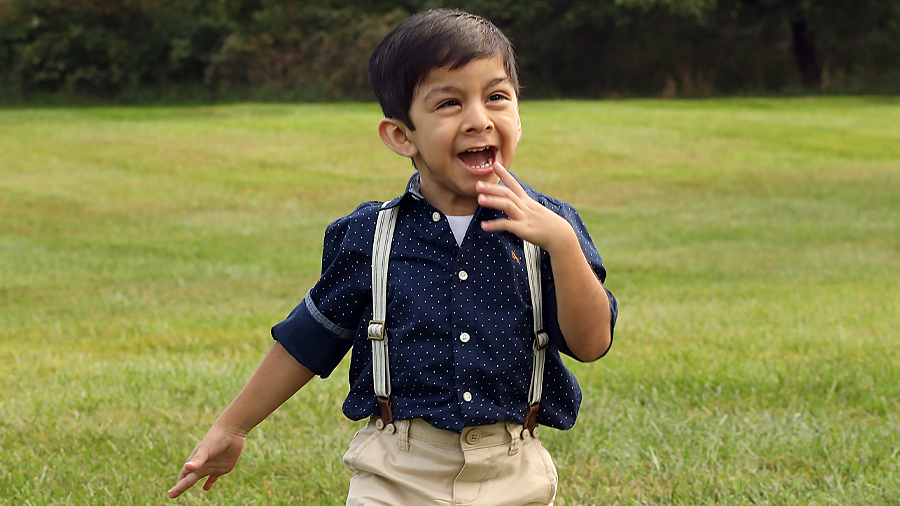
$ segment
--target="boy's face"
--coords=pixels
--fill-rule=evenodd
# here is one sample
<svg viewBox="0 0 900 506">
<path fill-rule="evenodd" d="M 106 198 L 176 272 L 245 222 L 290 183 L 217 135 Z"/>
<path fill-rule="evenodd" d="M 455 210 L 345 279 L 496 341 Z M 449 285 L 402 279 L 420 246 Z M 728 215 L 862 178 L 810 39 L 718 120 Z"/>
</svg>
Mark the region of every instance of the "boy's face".
<svg viewBox="0 0 900 506">
<path fill-rule="evenodd" d="M 473 60 L 455 71 L 442 68 L 432 70 L 416 90 L 410 109 L 410 118 L 416 130 L 402 127 L 413 148 L 407 156 L 412 157 L 420 174 L 421 193 L 430 203 L 448 215 L 472 215 L 478 207 L 475 186 L 477 181 L 497 182 L 499 178 L 493 172 L 494 165 L 499 164 L 507 168 L 512 164 L 521 130 L 516 91 L 500 58 Z"/>
</svg>

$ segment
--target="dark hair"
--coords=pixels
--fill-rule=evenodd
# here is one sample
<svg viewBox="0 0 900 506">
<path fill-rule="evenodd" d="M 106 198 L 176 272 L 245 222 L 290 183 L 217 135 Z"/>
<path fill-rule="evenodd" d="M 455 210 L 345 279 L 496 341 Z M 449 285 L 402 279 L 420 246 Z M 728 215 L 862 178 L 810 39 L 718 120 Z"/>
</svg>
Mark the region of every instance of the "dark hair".
<svg viewBox="0 0 900 506">
<path fill-rule="evenodd" d="M 398 26 L 385 37 L 374 51 L 369 62 L 369 82 L 380 104 L 385 117 L 398 119 L 414 130 L 409 114 L 413 96 L 417 87 L 424 81 L 431 70 L 439 68 L 459 69 L 474 59 L 499 57 L 517 93 L 519 89 L 514 52 L 511 44 L 504 34 L 491 22 L 481 17 L 458 10 L 436 9 L 412 16 Z"/>
</svg>

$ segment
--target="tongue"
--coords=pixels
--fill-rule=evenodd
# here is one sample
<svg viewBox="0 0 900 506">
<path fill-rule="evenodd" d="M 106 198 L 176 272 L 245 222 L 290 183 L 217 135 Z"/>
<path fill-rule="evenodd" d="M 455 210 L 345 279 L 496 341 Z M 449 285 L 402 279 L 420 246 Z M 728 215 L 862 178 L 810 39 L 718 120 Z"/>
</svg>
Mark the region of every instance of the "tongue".
<svg viewBox="0 0 900 506">
<path fill-rule="evenodd" d="M 463 152 L 458 155 L 461 160 L 467 165 L 471 167 L 483 166 L 492 160 L 492 150 L 488 149 L 476 152 Z"/>
</svg>

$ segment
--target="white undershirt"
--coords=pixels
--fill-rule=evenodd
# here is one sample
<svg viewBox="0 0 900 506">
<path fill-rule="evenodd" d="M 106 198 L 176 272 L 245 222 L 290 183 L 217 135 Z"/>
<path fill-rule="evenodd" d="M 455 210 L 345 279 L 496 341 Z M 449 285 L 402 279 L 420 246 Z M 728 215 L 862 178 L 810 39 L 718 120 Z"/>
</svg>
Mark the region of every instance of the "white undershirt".
<svg viewBox="0 0 900 506">
<path fill-rule="evenodd" d="M 465 234 L 474 215 L 458 216 L 447 216 L 448 221 L 458 245 L 460 247 L 465 235 Z"/>
</svg>

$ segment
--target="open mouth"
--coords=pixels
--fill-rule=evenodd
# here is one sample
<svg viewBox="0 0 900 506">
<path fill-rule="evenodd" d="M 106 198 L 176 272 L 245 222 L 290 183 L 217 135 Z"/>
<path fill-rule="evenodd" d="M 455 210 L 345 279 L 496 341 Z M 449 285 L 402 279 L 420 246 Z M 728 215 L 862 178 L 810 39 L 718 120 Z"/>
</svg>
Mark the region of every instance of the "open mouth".
<svg viewBox="0 0 900 506">
<path fill-rule="evenodd" d="M 470 169 L 481 170 L 489 168 L 492 166 L 494 161 L 496 148 L 489 146 L 488 147 L 476 148 L 464 151 L 458 154 L 458 158 Z"/>
</svg>

